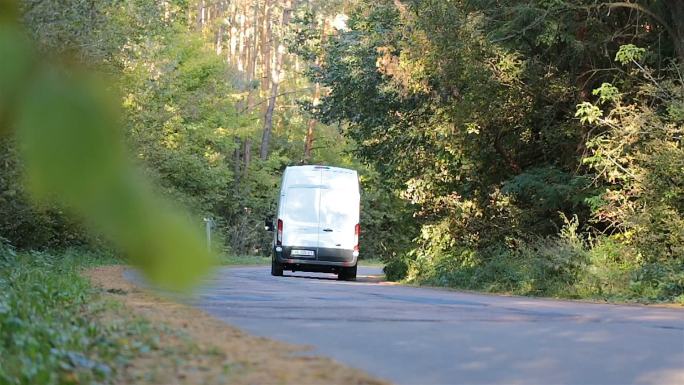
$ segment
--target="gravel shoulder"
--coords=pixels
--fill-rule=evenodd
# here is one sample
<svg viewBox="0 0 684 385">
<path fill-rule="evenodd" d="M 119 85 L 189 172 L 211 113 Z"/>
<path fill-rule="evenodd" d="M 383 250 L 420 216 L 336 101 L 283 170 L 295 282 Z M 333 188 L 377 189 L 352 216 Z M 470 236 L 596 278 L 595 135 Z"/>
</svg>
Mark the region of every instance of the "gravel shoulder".
<svg viewBox="0 0 684 385">
<path fill-rule="evenodd" d="M 347 367 L 331 359 L 309 354 L 309 347 L 283 343 L 248 334 L 217 319 L 198 309 L 178 303 L 135 285 L 123 278 L 124 266 L 107 266 L 90 269 L 84 273 L 96 287 L 100 287 L 105 295 L 122 304 L 124 310 L 134 316 L 142 317 L 154 324 L 161 326 L 158 347 L 132 362 L 121 377 L 120 384 L 140 383 L 145 384 L 310 384 L 341 384 L 376 385 L 387 384 L 361 371 Z"/>
</svg>

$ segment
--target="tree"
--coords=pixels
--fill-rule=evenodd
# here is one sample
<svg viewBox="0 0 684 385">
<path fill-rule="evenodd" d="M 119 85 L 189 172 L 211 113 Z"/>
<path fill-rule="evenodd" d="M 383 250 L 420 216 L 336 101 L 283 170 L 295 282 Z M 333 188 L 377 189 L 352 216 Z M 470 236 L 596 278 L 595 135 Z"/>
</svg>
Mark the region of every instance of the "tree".
<svg viewBox="0 0 684 385">
<path fill-rule="evenodd" d="M 273 115 L 278 96 L 278 91 L 282 80 L 283 72 L 283 64 L 285 49 L 284 42 L 278 42 L 275 54 L 274 67 L 271 74 L 270 94 L 264 118 L 264 125 L 260 150 L 260 157 L 263 161 L 267 158 L 273 125 Z M 290 21 L 291 15 L 296 4 L 296 0 L 286 0 L 282 10 L 282 15 L 280 21 L 280 30 L 282 34 L 286 29 Z"/>
<path fill-rule="evenodd" d="M 671 20 L 680 6 L 662 2 L 610 3 L 529 0 L 452 2 L 436 1 L 404 2 L 388 1 L 363 2 L 352 10 L 348 29 L 330 37 L 322 49 L 325 60 L 310 70 L 311 79 L 329 91 L 315 110 L 322 123 L 342 125 L 345 134 L 357 144 L 355 154 L 375 167 L 389 185 L 414 206 L 413 218 L 421 225 L 421 233 L 411 254 L 414 275 L 457 274 L 453 269 L 471 269 L 503 258 L 512 263 L 527 248 L 549 247 L 543 237 L 558 237 L 560 227 L 566 229 L 556 247 L 568 247 L 574 266 L 581 265 L 584 255 L 571 236 L 578 227 L 584 236 L 600 237 L 626 233 L 598 215 L 609 197 L 600 192 L 615 181 L 597 182 L 595 170 L 587 167 L 598 155 L 607 156 L 609 147 L 595 147 L 607 138 L 605 129 L 583 125 L 576 115 L 577 105 L 584 106 L 580 115 L 597 122 L 603 115 L 584 116 L 585 111 L 600 111 L 593 106 L 584 104 L 601 85 L 618 81 L 617 88 L 640 89 L 635 78 L 625 79 L 613 60 L 620 47 L 630 43 L 656 54 L 648 57 L 652 65 L 636 63 L 661 100 L 672 98 L 676 91 L 662 92 L 661 77 L 677 81 L 667 64 L 677 59 L 676 23 Z M 609 148 L 627 150 L 619 140 Z M 620 198 L 631 202 L 636 196 L 620 194 Z M 659 249 L 660 256 L 678 252 Z M 621 128 L 629 124 L 626 120 L 615 127 Z M 629 223 L 623 216 L 619 223 Z"/>
</svg>

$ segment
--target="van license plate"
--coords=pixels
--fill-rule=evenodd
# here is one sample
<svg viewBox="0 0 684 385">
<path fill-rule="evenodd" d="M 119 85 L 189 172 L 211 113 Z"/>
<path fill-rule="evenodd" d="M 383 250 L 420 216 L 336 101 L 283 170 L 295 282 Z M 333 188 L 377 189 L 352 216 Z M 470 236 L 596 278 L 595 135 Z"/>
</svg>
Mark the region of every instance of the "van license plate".
<svg viewBox="0 0 684 385">
<path fill-rule="evenodd" d="M 305 256 L 312 257 L 315 255 L 313 250 L 292 250 L 291 253 L 291 255 L 296 256 Z"/>
</svg>

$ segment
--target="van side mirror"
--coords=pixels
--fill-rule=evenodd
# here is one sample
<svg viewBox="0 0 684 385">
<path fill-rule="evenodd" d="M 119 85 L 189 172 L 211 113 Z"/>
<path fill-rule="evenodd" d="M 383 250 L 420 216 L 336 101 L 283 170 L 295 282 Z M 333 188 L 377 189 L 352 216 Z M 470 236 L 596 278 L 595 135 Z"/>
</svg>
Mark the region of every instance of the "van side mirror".
<svg viewBox="0 0 684 385">
<path fill-rule="evenodd" d="M 273 218 L 266 218 L 264 224 L 264 229 L 271 232 L 274 231 L 273 220 Z"/>
</svg>

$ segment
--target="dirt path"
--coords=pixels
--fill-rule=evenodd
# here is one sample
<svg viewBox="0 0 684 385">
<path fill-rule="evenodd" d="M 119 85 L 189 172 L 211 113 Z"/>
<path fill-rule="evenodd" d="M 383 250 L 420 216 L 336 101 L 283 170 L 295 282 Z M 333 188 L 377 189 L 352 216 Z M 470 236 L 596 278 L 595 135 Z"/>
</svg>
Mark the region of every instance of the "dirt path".
<svg viewBox="0 0 684 385">
<path fill-rule="evenodd" d="M 125 311 L 148 320 L 155 325 L 162 325 L 157 348 L 135 359 L 121 378 L 121 383 L 172 384 L 331 384 L 360 384 L 376 385 L 386 384 L 358 370 L 349 368 L 327 358 L 306 355 L 307 347 L 290 345 L 250 335 L 210 316 L 200 310 L 176 303 L 140 288 L 125 280 L 122 275 L 124 270 L 123 266 L 108 266 L 88 270 L 85 274 L 97 287 L 101 287 L 105 295 L 123 304 Z"/>
</svg>

